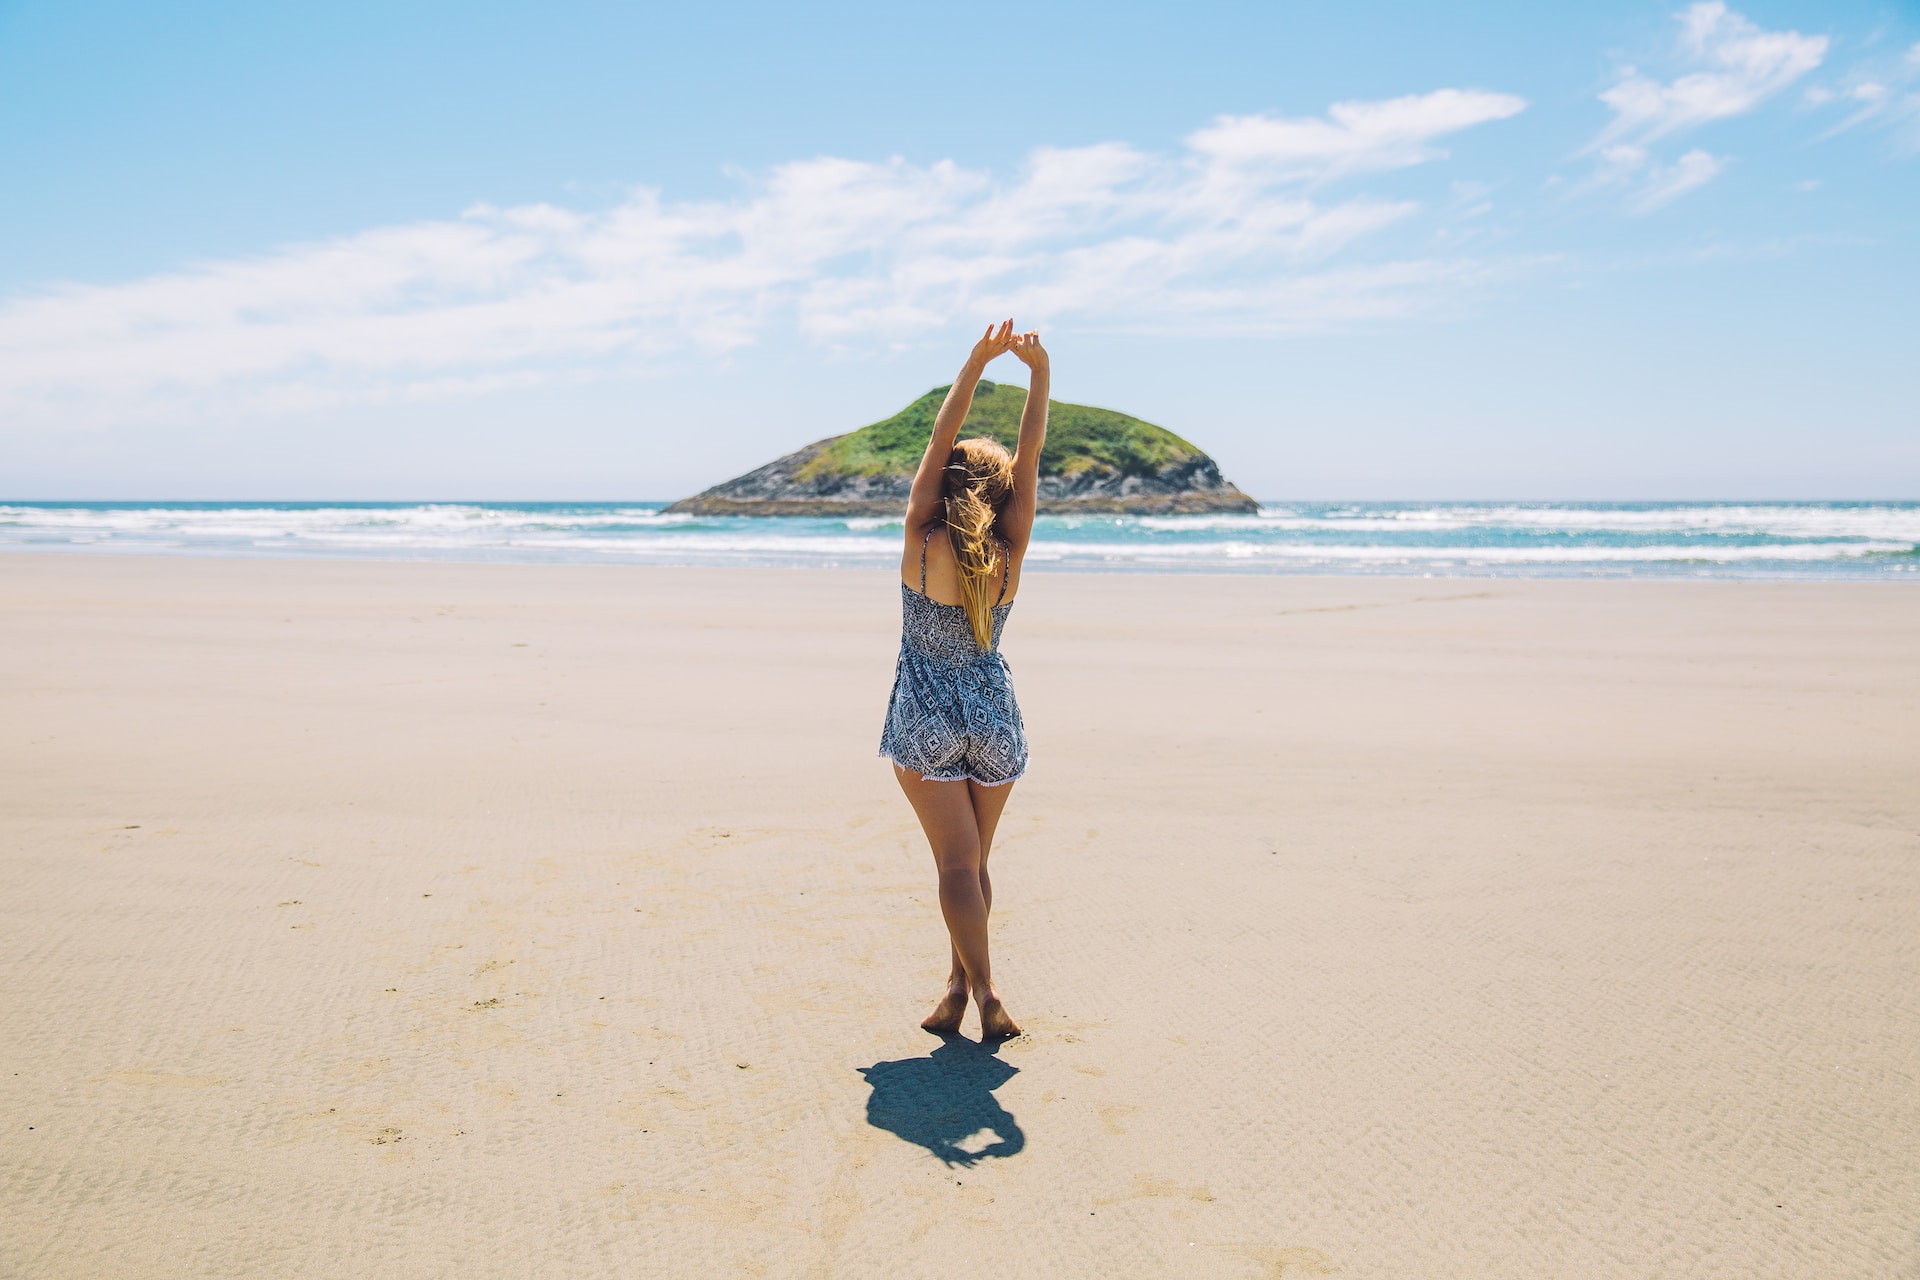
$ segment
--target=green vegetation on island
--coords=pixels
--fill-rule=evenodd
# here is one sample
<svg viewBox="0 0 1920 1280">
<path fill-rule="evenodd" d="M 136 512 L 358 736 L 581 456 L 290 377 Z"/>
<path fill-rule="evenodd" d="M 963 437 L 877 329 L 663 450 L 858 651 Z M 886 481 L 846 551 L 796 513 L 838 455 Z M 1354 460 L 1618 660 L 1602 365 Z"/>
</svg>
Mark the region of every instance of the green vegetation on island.
<svg viewBox="0 0 1920 1280">
<path fill-rule="evenodd" d="M 1204 456 L 1201 450 L 1168 430 L 1120 412 L 1054 400 L 1049 407 L 1047 440 L 1041 456 L 1041 475 L 1069 477 L 1088 471 L 1107 470 L 1123 475 L 1154 473 Z M 913 475 L 926 448 L 936 416 L 950 388 L 944 386 L 932 390 L 892 417 L 831 440 L 794 475 L 801 482 L 832 476 Z M 1013 451 L 1028 393 L 1022 387 L 980 381 L 960 437 L 990 437 Z"/>
</svg>

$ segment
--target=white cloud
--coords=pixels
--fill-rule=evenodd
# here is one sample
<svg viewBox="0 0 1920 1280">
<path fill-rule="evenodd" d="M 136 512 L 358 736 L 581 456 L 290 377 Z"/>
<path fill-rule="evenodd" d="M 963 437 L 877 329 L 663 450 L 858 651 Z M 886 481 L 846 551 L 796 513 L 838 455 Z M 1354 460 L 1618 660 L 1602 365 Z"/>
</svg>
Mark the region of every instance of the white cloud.
<svg viewBox="0 0 1920 1280">
<path fill-rule="evenodd" d="M 1724 169 L 1723 162 L 1702 149 L 1692 149 L 1670 164 L 1656 164 L 1648 148 L 1617 142 L 1602 149 L 1594 173 L 1580 189 L 1630 184 L 1632 191 L 1628 206 L 1635 214 L 1648 212 L 1713 179 Z"/>
<path fill-rule="evenodd" d="M 1920 93 L 1912 84 L 1920 74 L 1920 44 L 1899 54 L 1870 58 L 1848 70 L 1837 89 L 1822 87 L 1808 92 L 1808 104 L 1818 107 L 1836 103 L 1851 104 L 1850 112 L 1819 135 L 1821 142 L 1869 123 L 1892 129 L 1901 150 L 1920 150 Z"/>
<path fill-rule="evenodd" d="M 1681 49 L 1689 60 L 1703 67 L 1663 83 L 1627 67 L 1618 83 L 1599 95 L 1615 114 L 1593 145 L 1594 149 L 1620 141 L 1643 145 L 1677 131 L 1748 113 L 1819 66 L 1830 43 L 1825 36 L 1805 36 L 1796 31 L 1765 31 L 1717 0 L 1693 4 L 1678 17 L 1682 26 Z"/>
<path fill-rule="evenodd" d="M 1459 259 L 1331 263 L 1331 258 L 1417 212 L 1415 203 L 1357 195 L 1325 200 L 1313 190 L 1336 176 L 1436 159 L 1435 139 L 1522 110 L 1520 99 L 1474 91 L 1449 90 L 1384 102 L 1338 104 L 1323 121 L 1226 116 L 1194 134 L 1183 155 L 1154 155 L 1120 144 L 1035 151 L 1013 182 L 944 162 L 928 166 L 825 158 L 781 165 L 737 199 L 675 203 L 645 189 L 608 211 L 477 205 L 455 220 L 383 228 L 118 284 L 58 286 L 0 304 L 0 418 L 17 425 L 74 425 L 461 395 L 649 366 L 691 352 L 721 353 L 783 332 L 819 343 L 867 346 L 913 342 L 959 318 L 1012 313 L 1026 321 L 1132 331 L 1272 332 L 1306 330 L 1411 314 L 1481 270 Z"/>
<path fill-rule="evenodd" d="M 1617 143 L 1600 148 L 1593 174 L 1576 189 L 1582 191 L 1597 187 L 1614 185 L 1628 180 L 1643 172 L 1650 158 L 1647 148 L 1623 143 Z"/>
<path fill-rule="evenodd" d="M 1723 169 L 1723 162 L 1704 150 L 1694 149 L 1682 155 L 1671 166 L 1656 166 L 1650 171 L 1646 182 L 1635 198 L 1632 206 L 1635 212 L 1648 212 L 1715 178 Z"/>
<path fill-rule="evenodd" d="M 1664 82 L 1629 67 L 1600 97 L 1614 117 L 1584 151 L 1596 157 L 1593 173 L 1573 190 L 1578 192 L 1616 186 L 1628 191 L 1628 207 L 1635 212 L 1648 212 L 1713 179 L 1724 167 L 1723 161 L 1696 147 L 1670 163 L 1657 162 L 1654 145 L 1669 135 L 1750 112 L 1821 65 L 1829 44 L 1827 37 L 1763 30 L 1718 0 L 1702 0 L 1679 14 L 1681 57 L 1695 68 Z M 1809 103 L 1830 99 L 1831 91 L 1815 87 L 1806 90 Z"/>
<path fill-rule="evenodd" d="M 1446 153 L 1432 146 L 1434 139 L 1472 126 L 1511 117 L 1524 109 L 1525 101 L 1509 94 L 1450 89 L 1378 102 L 1345 102 L 1330 107 L 1327 119 L 1224 116 L 1186 139 L 1192 150 L 1224 167 L 1306 178 L 1318 178 L 1359 171 L 1392 169 L 1443 157 Z"/>
</svg>

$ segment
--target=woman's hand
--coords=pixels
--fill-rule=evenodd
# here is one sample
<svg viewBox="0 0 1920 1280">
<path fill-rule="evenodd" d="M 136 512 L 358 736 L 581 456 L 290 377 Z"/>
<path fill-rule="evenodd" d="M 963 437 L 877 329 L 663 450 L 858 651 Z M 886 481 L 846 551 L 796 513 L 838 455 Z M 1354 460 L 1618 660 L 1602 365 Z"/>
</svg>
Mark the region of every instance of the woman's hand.
<svg viewBox="0 0 1920 1280">
<path fill-rule="evenodd" d="M 1008 319 L 996 329 L 995 325 L 989 324 L 984 335 L 975 345 L 969 357 L 969 363 L 982 368 L 993 359 L 1013 348 L 1019 339 L 1012 332 L 1013 321 Z"/>
<path fill-rule="evenodd" d="M 1008 347 L 1023 363 L 1036 372 L 1046 372 L 1049 368 L 1049 359 L 1048 354 L 1042 345 L 1037 331 L 1030 331 L 1024 334 L 1012 337 L 1009 342 Z"/>
</svg>

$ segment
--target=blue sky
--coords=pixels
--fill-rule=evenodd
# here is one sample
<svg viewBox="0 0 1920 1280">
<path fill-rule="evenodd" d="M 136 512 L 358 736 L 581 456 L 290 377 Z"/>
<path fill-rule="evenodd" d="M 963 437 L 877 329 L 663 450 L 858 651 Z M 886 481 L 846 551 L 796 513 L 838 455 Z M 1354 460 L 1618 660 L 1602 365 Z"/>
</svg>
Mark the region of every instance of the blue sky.
<svg viewBox="0 0 1920 1280">
<path fill-rule="evenodd" d="M 1920 6 L 1851 4 L 1045 5 L 1022 8 L 369 4 L 0 3 L 0 471 L 0 497 L 672 498 L 814 439 L 876 419 L 949 377 L 972 332 L 1004 313 L 1048 334 L 1059 397 L 1120 408 L 1172 427 L 1209 449 L 1245 489 L 1268 498 L 1920 497 Z"/>
</svg>

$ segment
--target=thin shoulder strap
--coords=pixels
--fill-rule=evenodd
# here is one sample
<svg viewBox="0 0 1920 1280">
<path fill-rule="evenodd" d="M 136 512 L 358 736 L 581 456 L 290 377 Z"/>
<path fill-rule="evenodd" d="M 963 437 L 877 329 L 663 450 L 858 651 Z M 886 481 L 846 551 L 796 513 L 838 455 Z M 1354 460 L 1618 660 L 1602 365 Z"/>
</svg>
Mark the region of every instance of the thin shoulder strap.
<svg viewBox="0 0 1920 1280">
<path fill-rule="evenodd" d="M 1004 562 L 1002 587 L 999 596 L 996 600 L 995 608 L 1003 601 L 1010 582 L 1011 558 L 1010 544 L 1003 538 L 998 540 L 1000 543 Z"/>
<path fill-rule="evenodd" d="M 930 523 L 923 538 L 923 542 L 920 560 L 920 594 L 926 596 L 926 566 L 927 550 L 933 528 Z"/>
</svg>

